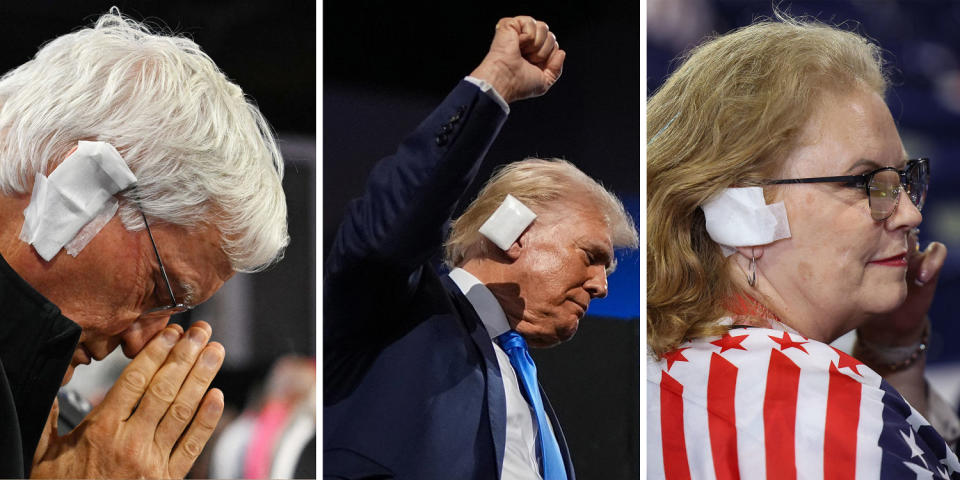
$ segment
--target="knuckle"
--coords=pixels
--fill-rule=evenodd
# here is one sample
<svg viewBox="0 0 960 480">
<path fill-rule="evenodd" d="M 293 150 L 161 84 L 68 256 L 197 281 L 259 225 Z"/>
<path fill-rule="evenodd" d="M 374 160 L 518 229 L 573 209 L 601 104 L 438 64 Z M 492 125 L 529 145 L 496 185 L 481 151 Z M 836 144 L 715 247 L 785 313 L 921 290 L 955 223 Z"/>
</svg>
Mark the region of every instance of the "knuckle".
<svg viewBox="0 0 960 480">
<path fill-rule="evenodd" d="M 177 403 L 172 406 L 170 410 L 170 415 L 173 420 L 179 423 L 186 423 L 190 421 L 193 417 L 194 409 L 188 405 L 181 403 Z"/>
<path fill-rule="evenodd" d="M 210 383 L 213 379 L 216 373 L 213 367 L 204 366 L 203 368 L 198 368 L 193 370 L 189 375 L 191 382 L 206 385 Z"/>
<path fill-rule="evenodd" d="M 182 446 L 184 453 L 188 456 L 192 458 L 198 457 L 202 451 L 205 444 L 205 442 L 195 437 L 190 438 L 186 439 Z"/>
<path fill-rule="evenodd" d="M 143 373 L 137 370 L 132 370 L 123 375 L 120 384 L 122 387 L 130 391 L 138 392 L 142 392 L 145 388 L 147 384 L 147 378 Z"/>
<path fill-rule="evenodd" d="M 183 348 L 179 349 L 175 349 L 172 355 L 172 359 L 174 363 L 191 364 L 193 363 L 196 353 L 194 349 L 190 348 Z"/>
<path fill-rule="evenodd" d="M 150 388 L 151 393 L 156 397 L 166 402 L 172 402 L 178 390 L 170 381 L 162 379 L 153 383 Z"/>
<path fill-rule="evenodd" d="M 219 422 L 220 418 L 220 414 L 219 412 L 216 414 L 209 413 L 206 415 L 198 415 L 195 421 L 196 425 L 204 432 L 212 432 L 216 427 Z"/>
</svg>

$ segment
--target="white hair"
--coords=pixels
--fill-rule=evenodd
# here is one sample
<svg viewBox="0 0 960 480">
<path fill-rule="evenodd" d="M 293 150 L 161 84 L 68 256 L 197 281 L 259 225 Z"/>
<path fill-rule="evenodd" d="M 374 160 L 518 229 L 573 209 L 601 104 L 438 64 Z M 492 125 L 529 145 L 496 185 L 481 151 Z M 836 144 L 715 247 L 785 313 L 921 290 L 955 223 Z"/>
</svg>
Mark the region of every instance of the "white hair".
<svg viewBox="0 0 960 480">
<path fill-rule="evenodd" d="M 36 173 L 45 173 L 61 161 L 79 140 L 104 141 L 116 147 L 138 179 L 137 189 L 122 194 L 121 218 L 128 231 L 144 228 L 136 204 L 151 218 L 188 228 L 209 224 L 219 230 L 223 250 L 236 271 L 256 271 L 278 260 L 288 242 L 285 197 L 282 189 L 283 161 L 270 127 L 255 105 L 246 99 L 240 87 L 229 81 L 197 44 L 186 38 L 151 33 L 145 25 L 126 18 L 114 7 L 92 26 L 62 36 L 44 45 L 33 59 L 0 77 L 0 190 L 5 194 L 28 193 Z"/>
</svg>

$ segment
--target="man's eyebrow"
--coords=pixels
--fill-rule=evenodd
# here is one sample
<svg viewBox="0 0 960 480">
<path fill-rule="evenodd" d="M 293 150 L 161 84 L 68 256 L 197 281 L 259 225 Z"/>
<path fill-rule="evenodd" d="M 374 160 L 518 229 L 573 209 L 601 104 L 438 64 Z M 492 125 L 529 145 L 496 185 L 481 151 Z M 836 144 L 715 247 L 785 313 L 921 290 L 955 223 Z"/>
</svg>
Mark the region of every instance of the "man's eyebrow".
<svg viewBox="0 0 960 480">
<path fill-rule="evenodd" d="M 615 264 L 615 258 L 610 250 L 605 245 L 587 240 L 579 242 L 578 246 L 588 251 L 598 260 L 602 261 L 608 268 Z"/>
</svg>

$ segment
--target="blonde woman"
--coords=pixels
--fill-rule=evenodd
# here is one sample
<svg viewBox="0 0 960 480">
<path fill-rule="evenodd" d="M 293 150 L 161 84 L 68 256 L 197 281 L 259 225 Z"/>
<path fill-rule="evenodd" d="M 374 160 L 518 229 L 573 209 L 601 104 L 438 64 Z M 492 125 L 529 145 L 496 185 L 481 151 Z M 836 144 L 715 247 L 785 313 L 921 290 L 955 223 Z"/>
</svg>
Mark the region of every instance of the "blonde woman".
<svg viewBox="0 0 960 480">
<path fill-rule="evenodd" d="M 707 41 L 695 49 L 648 102 L 648 417 L 648 477 L 653 478 L 911 478 L 924 471 L 936 478 L 953 478 L 960 464 L 927 418 L 943 406 L 929 393 L 923 380 L 924 354 L 930 330 L 926 315 L 947 250 L 938 242 L 921 252 L 914 237 L 929 180 L 929 161 L 906 154 L 884 98 L 888 85 L 880 48 L 857 34 L 814 22 L 800 21 L 778 14 L 777 20 L 763 21 Z M 855 328 L 859 335 L 854 358 L 827 345 Z M 948 431 L 957 420 L 949 415 L 935 427 Z"/>
</svg>

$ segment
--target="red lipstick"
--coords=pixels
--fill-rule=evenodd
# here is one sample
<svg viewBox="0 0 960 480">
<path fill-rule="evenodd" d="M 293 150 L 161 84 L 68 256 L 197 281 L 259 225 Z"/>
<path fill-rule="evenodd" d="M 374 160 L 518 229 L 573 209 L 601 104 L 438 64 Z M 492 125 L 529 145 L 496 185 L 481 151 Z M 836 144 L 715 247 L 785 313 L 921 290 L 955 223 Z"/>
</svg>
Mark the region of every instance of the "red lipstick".
<svg viewBox="0 0 960 480">
<path fill-rule="evenodd" d="M 907 267 L 906 252 L 889 257 L 872 261 L 868 263 L 879 265 L 895 267 Z"/>
</svg>

